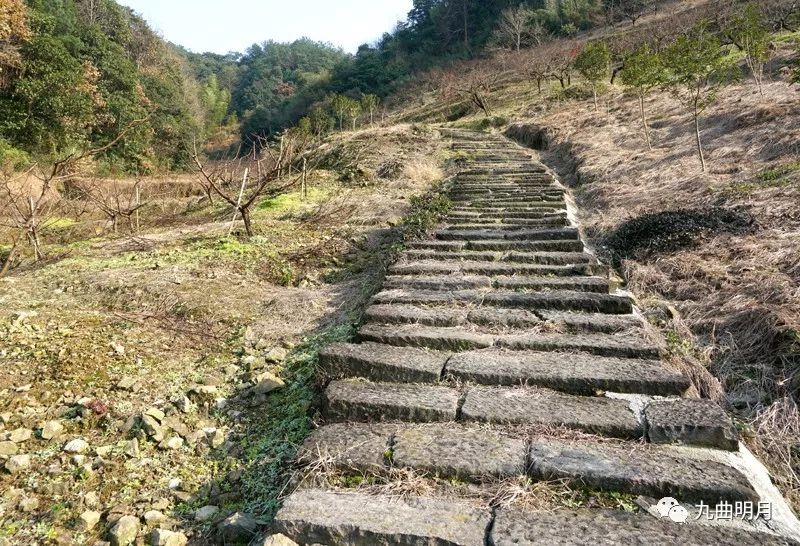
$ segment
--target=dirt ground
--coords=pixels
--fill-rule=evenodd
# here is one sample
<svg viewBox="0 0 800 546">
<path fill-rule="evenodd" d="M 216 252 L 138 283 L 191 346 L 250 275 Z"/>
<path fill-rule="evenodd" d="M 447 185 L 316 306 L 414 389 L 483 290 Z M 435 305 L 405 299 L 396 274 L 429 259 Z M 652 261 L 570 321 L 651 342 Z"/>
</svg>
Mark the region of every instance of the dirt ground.
<svg viewBox="0 0 800 546">
<path fill-rule="evenodd" d="M 205 544 L 217 538 L 219 524 L 238 511 L 257 521 L 268 521 L 287 478 L 286 466 L 310 425 L 309 410 L 314 402 L 314 357 L 323 340 L 347 338 L 358 318 L 359 308 L 382 279 L 384 263 L 400 244 L 402 218 L 411 211 L 410 197 L 426 192 L 445 176 L 441 168 L 446 158 L 438 132 L 406 125 L 335 135 L 325 145 L 326 160 L 312 176 L 306 202 L 295 192 L 262 202 L 254 214 L 256 237 L 242 238 L 240 224 L 230 227 L 231 212 L 218 204 L 209 207 L 195 191 L 143 209 L 141 233 L 93 236 L 102 221 L 99 216 L 82 217 L 76 222 L 57 221 L 46 235 L 44 263 L 21 265 L 0 281 L 0 461 L 8 470 L 0 474 L 0 544 L 94 544 L 134 516 L 150 527 L 185 533 L 192 543 Z"/>
</svg>

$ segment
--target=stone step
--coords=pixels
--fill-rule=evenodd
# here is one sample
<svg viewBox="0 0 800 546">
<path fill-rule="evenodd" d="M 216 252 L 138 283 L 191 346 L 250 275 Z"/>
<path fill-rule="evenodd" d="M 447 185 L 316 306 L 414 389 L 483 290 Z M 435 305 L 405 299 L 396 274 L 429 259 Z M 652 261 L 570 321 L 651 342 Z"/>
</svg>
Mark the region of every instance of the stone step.
<svg viewBox="0 0 800 546">
<path fill-rule="evenodd" d="M 461 260 L 473 262 L 478 261 L 490 261 L 508 263 L 521 263 L 551 265 L 570 265 L 586 263 L 596 264 L 597 260 L 594 255 L 584 252 L 549 252 L 545 251 L 531 252 L 511 251 L 507 252 L 489 251 L 471 251 L 467 250 L 455 251 L 445 251 L 413 249 L 404 251 L 401 255 L 401 259 L 410 260 L 437 260 L 441 261 L 456 260 Z"/>
<path fill-rule="evenodd" d="M 438 230 L 433 232 L 434 237 L 440 240 L 465 240 L 469 241 L 478 240 L 523 240 L 527 241 L 558 240 L 579 239 L 578 229 L 572 228 L 562 228 L 560 229 L 522 229 L 511 231 L 505 231 L 485 229 L 479 230 Z"/>
<path fill-rule="evenodd" d="M 461 185 L 457 185 L 450 190 L 450 198 L 454 201 L 462 199 L 487 198 L 518 198 L 548 200 L 563 200 L 566 192 L 562 189 L 554 186 L 536 186 L 530 185 L 526 187 L 517 185 L 497 186 L 499 185 L 489 186 L 484 185 L 468 187 Z"/>
<path fill-rule="evenodd" d="M 436 307 L 401 304 L 377 304 L 366 308 L 365 319 L 369 321 L 387 324 L 422 324 L 430 326 L 452 327 L 459 326 L 469 327 L 473 325 L 502 330 L 528 330 L 535 327 L 542 327 L 546 330 L 552 330 L 585 333 L 612 333 L 631 332 L 642 328 L 643 324 L 637 315 L 609 315 L 597 313 L 581 313 L 538 311 L 534 313 L 523 309 L 509 309 L 485 307 L 472 308 L 458 307 Z"/>
<path fill-rule="evenodd" d="M 570 277 L 499 276 L 493 277 L 477 275 L 453 276 L 455 275 L 437 276 L 392 275 L 385 278 L 383 288 L 388 289 L 456 290 L 483 288 L 522 289 L 534 291 L 555 290 L 565 290 L 604 293 L 609 293 L 609 282 L 607 278 L 586 276 Z"/>
<path fill-rule="evenodd" d="M 509 213 L 520 213 L 542 211 L 563 211 L 567 208 L 565 203 L 549 202 L 532 203 L 512 203 L 507 205 L 495 204 L 454 204 L 449 210 L 456 212 L 467 212 L 490 213 L 505 215 Z"/>
<path fill-rule="evenodd" d="M 459 222 L 466 223 L 488 222 L 503 223 L 512 223 L 532 221 L 554 220 L 567 217 L 565 211 L 552 209 L 552 211 L 544 210 L 527 213 L 523 217 L 502 215 L 486 215 L 477 212 L 465 211 L 450 212 L 442 219 L 449 223 Z"/>
<path fill-rule="evenodd" d="M 793 542 L 771 534 L 752 532 L 730 526 L 674 523 L 667 518 L 660 520 L 646 513 L 629 513 L 621 511 L 580 509 L 535 512 L 512 508 L 499 508 L 491 530 L 490 544 L 497 546 L 531 546 L 543 544 L 562 545 L 582 545 L 586 544 L 609 545 L 663 545 L 702 546 L 713 545 L 762 546 L 787 546 Z"/>
<path fill-rule="evenodd" d="M 510 276 L 514 275 L 537 276 L 557 276 L 566 277 L 582 275 L 589 276 L 607 276 L 609 267 L 601 264 L 583 263 L 564 265 L 550 265 L 531 263 L 453 260 L 419 260 L 417 261 L 398 262 L 389 267 L 389 274 L 394 275 L 436 275 L 457 273 L 490 276 Z"/>
<path fill-rule="evenodd" d="M 644 411 L 645 417 L 648 423 L 648 439 L 654 443 L 677 443 L 689 445 L 709 447 L 734 451 L 738 450 L 738 432 L 731 418 L 716 402 L 705 399 L 680 399 L 678 400 L 658 400 L 649 402 Z"/>
<path fill-rule="evenodd" d="M 457 389 L 444 386 L 398 383 L 373 383 L 357 380 L 334 380 L 325 389 L 325 417 L 331 421 L 343 421 L 378 422 L 399 420 L 418 423 L 456 421 L 485 423 L 503 425 L 518 425 L 568 428 L 610 437 L 625 438 L 642 438 L 643 428 L 626 401 L 604 397 L 578 396 L 541 388 L 519 388 L 478 386 L 467 389 L 460 412 L 458 407 L 461 395 Z"/>
<path fill-rule="evenodd" d="M 517 425 L 553 427 L 563 427 L 610 437 L 635 439 L 643 436 L 643 427 L 625 400 L 613 399 L 605 397 L 572 395 L 537 387 L 500 387 L 478 386 L 468 389 L 459 417 L 460 420 L 507 425 Z"/>
<path fill-rule="evenodd" d="M 606 333 L 616 333 L 640 329 L 645 325 L 639 316 L 631 314 L 627 315 L 611 315 L 599 313 L 586 313 L 543 310 L 536 312 L 541 318 L 562 330 L 583 332 Z"/>
<path fill-rule="evenodd" d="M 492 519 L 490 511 L 465 501 L 420 496 L 374 495 L 352 492 L 339 492 L 316 489 L 302 489 L 294 492 L 284 502 L 275 519 L 275 524 L 279 531 L 299 544 L 350 545 L 390 545 L 471 546 L 483 545 Z"/>
<path fill-rule="evenodd" d="M 320 354 L 320 366 L 326 377 L 337 379 L 360 377 L 378 382 L 438 383 L 444 372 L 449 377 L 481 385 L 502 386 L 533 385 L 575 394 L 593 394 L 598 391 L 655 395 L 681 395 L 689 386 L 689 379 L 654 360 L 594 356 L 589 354 L 527 351 L 523 352 L 493 349 L 462 352 L 454 355 L 444 352 L 370 342 L 358 344 L 338 343 L 325 348 Z M 724 413 L 706 418 L 704 427 L 690 425 L 698 420 L 687 420 L 687 416 L 655 420 L 648 436 L 654 442 L 680 442 L 726 448 L 736 449 L 736 435 L 729 418 Z M 710 411 L 722 411 L 717 407 Z"/>
<path fill-rule="evenodd" d="M 607 510 L 569 509 L 537 511 L 500 507 L 493 518 L 490 509 L 464 499 L 427 496 L 405 496 L 342 490 L 301 489 L 294 492 L 287 498 L 275 519 L 276 529 L 299 544 L 423 544 L 435 546 L 511 546 L 603 544 L 679 544 L 687 546 L 705 546 L 711 544 L 734 544 L 742 546 L 785 546 L 796 543 L 775 535 L 748 531 L 732 527 L 690 524 L 679 525 L 665 518 L 660 520 L 646 514 Z"/>
<path fill-rule="evenodd" d="M 414 249 L 449 251 L 469 250 L 480 251 L 499 251 L 503 252 L 514 250 L 535 252 L 540 251 L 550 251 L 579 252 L 584 250 L 583 242 L 579 239 L 569 240 L 559 240 L 530 241 L 514 241 L 496 240 L 474 241 L 450 241 L 428 240 L 414 241 L 407 244 L 407 248 Z"/>
<path fill-rule="evenodd" d="M 362 340 L 391 345 L 406 346 L 449 351 L 461 351 L 492 347 L 497 347 L 515 350 L 543 351 L 581 352 L 595 355 L 625 358 L 657 359 L 661 356 L 658 348 L 647 343 L 641 337 L 601 334 L 494 334 L 460 328 L 436 327 L 415 324 L 383 325 L 368 323 L 360 328 L 358 336 Z"/>
<path fill-rule="evenodd" d="M 300 449 L 298 462 L 313 468 L 320 461 L 339 470 L 385 474 L 391 469 L 409 469 L 419 473 L 477 483 L 499 479 L 528 475 L 537 480 L 561 479 L 594 489 L 644 495 L 656 498 L 672 495 L 684 502 L 755 501 L 758 497 L 743 475 L 730 466 L 685 452 L 639 443 L 609 442 L 594 438 L 569 441 L 538 435 L 530 436 L 522 429 L 487 428 L 454 423 L 440 424 L 348 424 L 325 425 L 313 432 Z"/>
<path fill-rule="evenodd" d="M 584 354 L 541 352 L 523 352 L 492 349 L 457 353 L 448 360 L 443 373 L 459 380 L 482 385 L 503 386 L 533 385 L 575 394 L 593 394 L 598 391 L 655 395 L 681 395 L 689 388 L 690 382 L 687 378 L 657 361 L 625 358 L 602 357 Z"/>
<path fill-rule="evenodd" d="M 733 502 L 758 501 L 758 496 L 743 475 L 732 467 L 713 461 L 696 458 L 670 448 L 641 444 L 616 445 L 581 441 L 566 441 L 540 438 L 532 442 L 529 457 L 529 472 L 533 478 L 543 480 L 566 480 L 577 485 L 610 491 L 619 491 L 659 498 L 669 496 L 687 503 L 698 503 L 702 501 L 713 506 L 722 501 Z"/>
<path fill-rule="evenodd" d="M 453 210 L 461 211 L 466 210 L 483 210 L 500 209 L 512 211 L 514 210 L 535 209 L 543 208 L 547 209 L 566 210 L 566 203 L 563 199 L 547 200 L 520 199 L 510 198 L 503 199 L 497 198 L 473 198 L 462 200 L 453 200 Z"/>
<path fill-rule="evenodd" d="M 464 230 L 487 229 L 492 229 L 497 226 L 514 226 L 518 229 L 532 226 L 539 227 L 554 227 L 570 226 L 571 222 L 566 216 L 558 215 L 554 215 L 541 218 L 504 218 L 500 219 L 482 218 L 468 218 L 450 217 L 443 219 L 445 229 L 460 229 Z"/>
<path fill-rule="evenodd" d="M 467 222 L 462 222 L 457 219 L 454 223 L 445 218 L 439 229 L 450 230 L 481 230 L 485 229 L 494 230 L 545 229 L 550 228 L 558 228 L 571 225 L 569 219 L 564 216 L 556 217 L 537 219 L 521 219 L 515 220 L 511 219 L 501 222 L 493 220 L 474 220 Z"/>
<path fill-rule="evenodd" d="M 570 291 L 555 291 L 532 293 L 526 293 L 504 290 L 460 290 L 447 293 L 433 290 L 412 290 L 396 289 L 382 291 L 372 297 L 372 302 L 378 304 L 403 304 L 436 305 L 468 304 L 495 307 L 535 310 L 565 310 L 607 313 L 611 314 L 632 314 L 632 301 L 626 296 Z"/>
<path fill-rule="evenodd" d="M 396 383 L 373 383 L 345 380 L 338 380 L 330 383 L 325 391 L 325 416 L 329 419 L 339 421 L 371 421 L 400 420 L 416 422 L 455 421 L 460 397 L 458 390 L 449 387 Z"/>
<path fill-rule="evenodd" d="M 471 215 L 449 215 L 441 220 L 448 225 L 465 224 L 472 224 L 478 226 L 482 229 L 489 227 L 496 224 L 511 224 L 519 226 L 535 226 L 552 222 L 557 222 L 559 221 L 566 222 L 570 221 L 566 214 L 557 213 L 553 214 L 543 214 L 537 218 L 510 218 L 502 217 L 494 218 Z M 562 225 L 569 225 L 567 222 Z M 467 230 L 472 228 L 463 228 Z"/>
<path fill-rule="evenodd" d="M 401 347 L 368 342 L 359 344 L 337 343 L 328 346 L 319 352 L 319 366 L 326 377 L 336 379 L 362 377 L 377 382 L 428 383 L 436 383 L 440 380 L 446 363 L 451 354 L 410 347 Z"/>
</svg>

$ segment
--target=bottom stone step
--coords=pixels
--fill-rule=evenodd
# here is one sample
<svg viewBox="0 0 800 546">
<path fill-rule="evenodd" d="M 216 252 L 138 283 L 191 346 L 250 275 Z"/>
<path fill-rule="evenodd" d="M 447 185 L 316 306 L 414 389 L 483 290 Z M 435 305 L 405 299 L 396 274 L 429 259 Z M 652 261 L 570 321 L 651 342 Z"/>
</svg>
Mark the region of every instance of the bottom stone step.
<svg viewBox="0 0 800 546">
<path fill-rule="evenodd" d="M 367 545 L 378 544 L 448 546 L 456 545 L 473 546 L 483 545 L 491 520 L 491 515 L 489 511 L 464 502 L 427 497 L 403 498 L 384 496 L 373 496 L 355 493 L 342 493 L 320 490 L 300 490 L 290 495 L 277 515 L 276 524 L 282 533 L 301 544 L 346 545 Z"/>
<path fill-rule="evenodd" d="M 677 544 L 692 546 L 715 544 L 735 544 L 743 546 L 771 546 L 795 544 L 779 536 L 725 527 L 690 524 L 680 525 L 665 519 L 659 520 L 647 514 L 635 514 L 605 510 L 563 510 L 535 512 L 510 508 L 499 508 L 494 518 L 490 510 L 465 500 L 427 496 L 408 498 L 393 495 L 311 489 L 294 491 L 286 500 L 275 520 L 277 529 L 299 544 L 354 545 L 374 544 L 444 546 L 513 546 L 556 545 Z"/>
<path fill-rule="evenodd" d="M 497 512 L 491 533 L 491 543 L 495 546 L 531 546 L 543 544 L 558 546 L 594 544 L 607 546 L 621 545 L 679 544 L 683 546 L 731 545 L 746 546 L 769 546 L 786 545 L 792 543 L 776 535 L 752 532 L 727 527 L 692 524 L 679 525 L 667 519 L 659 520 L 647 514 L 636 514 L 606 510 L 591 511 L 587 510 L 572 511 L 534 512 L 501 508 Z"/>
</svg>

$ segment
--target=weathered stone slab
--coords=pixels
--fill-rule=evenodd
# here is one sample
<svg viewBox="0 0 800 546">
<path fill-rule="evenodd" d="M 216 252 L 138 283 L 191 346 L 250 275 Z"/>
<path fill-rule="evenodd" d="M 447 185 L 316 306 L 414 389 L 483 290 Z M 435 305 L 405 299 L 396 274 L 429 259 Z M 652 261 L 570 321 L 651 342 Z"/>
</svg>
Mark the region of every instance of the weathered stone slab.
<svg viewBox="0 0 800 546">
<path fill-rule="evenodd" d="M 681 395 L 690 385 L 689 380 L 679 373 L 670 370 L 657 361 L 592 356 L 584 354 L 502 351 L 492 349 L 455 354 L 447 363 L 445 372 L 459 379 L 484 385 L 505 386 L 534 385 L 577 394 L 592 394 L 598 390 L 625 393 L 635 393 L 655 395 Z"/>
<path fill-rule="evenodd" d="M 542 323 L 536 314 L 523 309 L 504 309 L 488 307 L 481 307 L 469 311 L 466 320 L 473 324 L 489 327 L 502 328 L 529 328 Z"/>
<path fill-rule="evenodd" d="M 494 344 L 501 347 L 519 350 L 548 351 L 578 351 L 585 352 L 600 356 L 649 359 L 659 359 L 660 351 L 658 347 L 652 345 L 641 337 L 619 334 L 615 335 L 603 334 L 539 334 L 537 335 L 518 335 L 498 336 L 495 340 Z"/>
<path fill-rule="evenodd" d="M 563 290 L 587 292 L 605 293 L 609 293 L 609 282 L 606 278 L 586 276 L 566 277 L 537 277 L 519 275 L 515 276 L 502 276 L 494 278 L 493 286 L 503 289 L 544 291 L 542 290 Z"/>
<path fill-rule="evenodd" d="M 512 509 L 498 509 L 491 533 L 491 543 L 497 546 L 531 546 L 543 544 L 561 546 L 590 544 L 607 546 L 626 545 L 660 545 L 704 546 L 713 545 L 770 546 L 787 545 L 792 543 L 775 535 L 749 532 L 729 527 L 700 525 L 680 525 L 667 520 L 659 520 L 647 514 L 635 514 L 618 511 L 602 510 L 563 510 L 552 512 L 535 512 Z"/>
<path fill-rule="evenodd" d="M 632 310 L 632 303 L 629 297 L 607 294 L 562 290 L 554 290 L 536 293 L 522 293 L 504 289 L 488 290 L 458 290 L 448 291 L 405 289 L 389 289 L 376 294 L 372 301 L 377 304 L 403 304 L 446 305 L 460 302 L 497 307 L 531 309 L 539 310 L 560 309 L 617 314 L 630 314 Z"/>
<path fill-rule="evenodd" d="M 367 342 L 360 344 L 339 343 L 328 346 L 320 352 L 320 365 L 329 377 L 337 378 L 352 377 L 362 377 L 377 381 L 414 382 L 437 382 L 450 354 L 423 350 L 411 347 L 400 347 Z"/>
<path fill-rule="evenodd" d="M 404 420 L 416 422 L 451 421 L 455 419 L 459 400 L 458 391 L 447 387 L 435 386 L 426 386 L 396 383 L 373 383 L 350 381 L 334 381 L 326 388 L 326 414 L 330 419 L 362 421 Z"/>
<path fill-rule="evenodd" d="M 303 444 L 298 453 L 298 463 L 305 465 L 315 464 L 321 462 L 325 465 L 332 465 L 337 468 L 361 472 L 381 472 L 389 466 L 385 457 L 390 445 L 391 438 L 397 429 L 396 425 L 384 424 L 336 423 L 327 425 L 313 431 Z"/>
<path fill-rule="evenodd" d="M 608 444 L 591 444 L 587 441 L 573 442 L 545 439 L 535 439 L 532 444 L 529 459 L 531 476 L 537 479 L 565 479 L 593 488 L 650 496 L 657 499 L 667 496 L 675 497 L 679 502 L 696 503 L 703 501 L 713 506 L 722 501 L 757 501 L 758 497 L 745 477 L 733 468 L 716 462 L 692 458 L 667 448 L 641 444 L 612 445 Z"/>
<path fill-rule="evenodd" d="M 738 450 L 738 434 L 730 416 L 714 401 L 702 399 L 681 399 L 672 401 L 651 401 L 645 409 L 645 415 L 648 425 L 648 439 L 654 443 L 678 443 L 705 446 L 734 451 Z"/>
<path fill-rule="evenodd" d="M 459 417 L 463 420 L 505 424 L 524 424 L 571 428 L 613 437 L 630 438 L 639 438 L 643 433 L 642 428 L 626 401 L 601 397 L 576 396 L 540 388 L 473 387 L 468 392 Z"/>
<path fill-rule="evenodd" d="M 411 325 L 382 326 L 371 324 L 367 324 L 360 329 L 358 334 L 360 339 L 390 345 L 403 345 L 415 347 L 422 347 L 439 350 L 460 351 L 491 346 L 494 339 L 492 335 L 473 332 L 457 328 L 445 328 Z"/>
<path fill-rule="evenodd" d="M 450 425 L 424 425 L 419 427 L 407 428 L 398 431 L 394 439 L 393 458 L 394 467 L 409 468 L 444 477 L 456 477 L 470 481 L 478 481 L 482 478 L 502 477 L 524 475 L 527 445 L 523 440 L 511 438 L 491 430 L 457 427 Z"/>
<path fill-rule="evenodd" d="M 287 499 L 276 517 L 276 524 L 281 532 L 300 544 L 340 544 L 361 545 L 388 544 L 404 546 L 454 546 L 458 545 L 471 546 L 482 545 L 491 519 L 489 511 L 477 508 L 465 502 L 424 497 L 408 498 L 315 490 L 298 490 Z"/>
<path fill-rule="evenodd" d="M 398 262 L 389 268 L 390 273 L 394 275 L 429 275 L 455 273 L 486 275 L 492 276 L 499 275 L 558 275 L 562 276 L 575 275 L 591 275 L 600 272 L 605 267 L 591 264 L 547 265 L 521 263 L 482 261 L 436 260 L 420 260 L 408 262 Z"/>
<path fill-rule="evenodd" d="M 643 328 L 642 319 L 635 315 L 611 315 L 599 313 L 587 313 L 543 310 L 538 313 L 541 317 L 557 326 L 573 331 L 578 331 L 604 333 L 614 333 Z"/>
<path fill-rule="evenodd" d="M 393 275 L 385 278 L 383 285 L 383 289 L 393 289 L 398 288 L 432 290 L 456 290 L 486 288 L 491 288 L 494 284 L 492 279 L 488 276 L 476 275 Z"/>
<path fill-rule="evenodd" d="M 577 229 L 573 228 L 562 228 L 558 229 L 527 229 L 508 232 L 493 230 L 440 230 L 433 233 L 436 238 L 442 240 L 485 240 L 489 239 L 530 240 L 559 240 L 578 239 L 579 235 Z M 502 209 L 497 209 L 499 213 Z"/>
<path fill-rule="evenodd" d="M 528 251 L 546 250 L 563 251 L 579 251 L 584 248 L 582 240 L 558 240 L 558 239 L 542 241 L 508 241 L 496 240 L 470 241 L 462 241 L 463 247 L 472 250 L 493 250 L 502 251 L 514 249 Z"/>
<path fill-rule="evenodd" d="M 482 302 L 487 305 L 530 308 L 548 310 L 570 310 L 616 314 L 630 314 L 632 310 L 632 303 L 629 297 L 617 295 L 561 290 L 556 290 L 540 293 L 519 293 L 511 291 L 497 290 L 483 294 Z"/>
<path fill-rule="evenodd" d="M 387 324 L 419 324 L 442 327 L 452 327 L 461 325 L 467 320 L 468 310 L 463 308 L 423 307 L 399 304 L 395 305 L 380 304 L 369 306 L 365 312 L 365 318 L 370 321 Z"/>
</svg>

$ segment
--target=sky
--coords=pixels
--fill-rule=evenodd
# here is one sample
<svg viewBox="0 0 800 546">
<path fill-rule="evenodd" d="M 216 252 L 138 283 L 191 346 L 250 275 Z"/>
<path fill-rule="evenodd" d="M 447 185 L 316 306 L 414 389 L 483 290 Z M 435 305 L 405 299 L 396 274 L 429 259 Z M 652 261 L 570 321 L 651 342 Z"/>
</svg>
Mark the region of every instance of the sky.
<svg viewBox="0 0 800 546">
<path fill-rule="evenodd" d="M 193 51 L 224 53 L 235 51 L 241 52 L 254 43 L 259 43 L 270 39 L 281 42 L 290 41 L 305 36 L 318 41 L 329 42 L 353 54 L 362 43 L 371 43 L 379 39 L 385 31 L 392 31 L 397 21 L 402 20 L 411 9 L 413 0 L 227 0 L 222 2 L 218 0 L 117 0 L 143 16 L 154 30 L 170 41 Z"/>
</svg>

